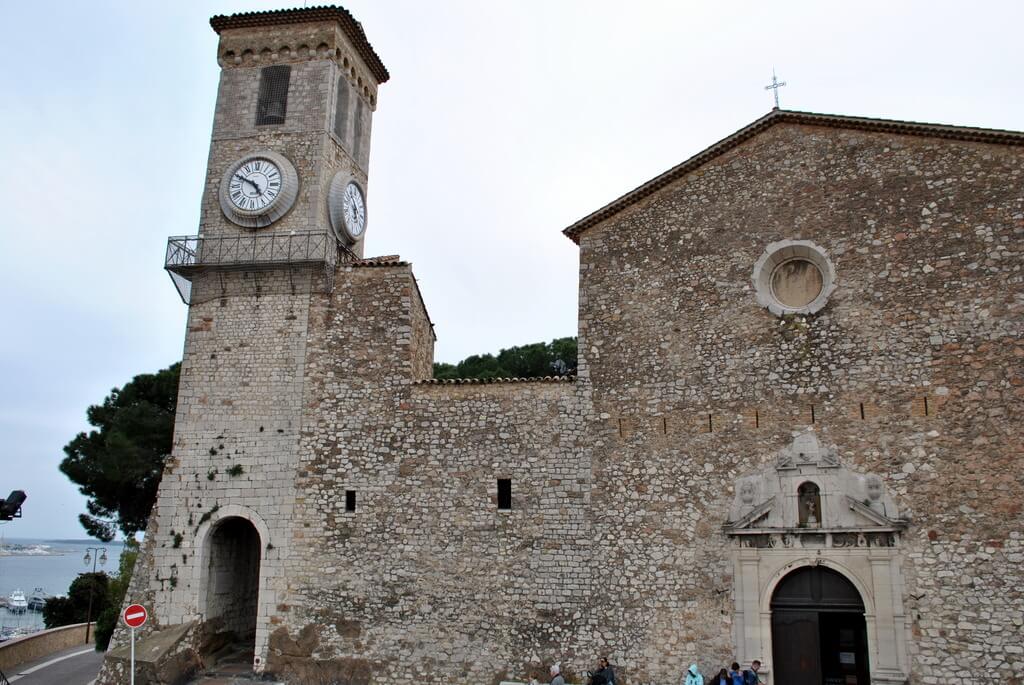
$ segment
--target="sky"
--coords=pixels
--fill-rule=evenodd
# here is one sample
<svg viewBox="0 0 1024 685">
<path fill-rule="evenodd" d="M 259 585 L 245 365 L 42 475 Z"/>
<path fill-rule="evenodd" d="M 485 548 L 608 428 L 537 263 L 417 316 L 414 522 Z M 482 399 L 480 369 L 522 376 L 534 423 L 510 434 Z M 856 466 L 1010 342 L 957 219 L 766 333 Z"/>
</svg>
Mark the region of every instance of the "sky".
<svg viewBox="0 0 1024 685">
<path fill-rule="evenodd" d="M 438 336 L 435 357 L 440 362 L 576 333 L 578 249 L 560 230 L 768 112 L 774 102 L 765 87 L 776 69 L 784 109 L 1018 130 L 1024 130 L 1023 2 L 728 2 L 563 0 L 473 1 L 354 0 L 346 3 L 393 76 L 379 91 L 370 161 L 366 255 L 399 254 L 412 263 Z M 77 519 L 85 500 L 57 469 L 64 445 L 87 426 L 84 410 L 135 375 L 166 367 L 181 358 L 186 310 L 161 265 L 168 236 L 196 233 L 219 71 L 210 15 L 298 6 L 258 0 L 195 2 L 104 1 L 31 3 L 0 0 L 6 66 L 0 104 L 0 281 L 6 312 L 0 332 L 0 498 L 15 488 L 28 492 L 23 518 L 0 526 L 5 538 L 84 538 Z"/>
</svg>

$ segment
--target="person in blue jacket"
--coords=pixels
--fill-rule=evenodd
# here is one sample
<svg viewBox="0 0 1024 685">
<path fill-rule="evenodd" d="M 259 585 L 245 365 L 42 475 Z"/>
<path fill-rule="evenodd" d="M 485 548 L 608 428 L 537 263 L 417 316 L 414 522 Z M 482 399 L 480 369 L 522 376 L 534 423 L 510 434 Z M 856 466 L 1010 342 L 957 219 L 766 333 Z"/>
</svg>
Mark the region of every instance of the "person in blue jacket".
<svg viewBox="0 0 1024 685">
<path fill-rule="evenodd" d="M 691 664 L 686 674 L 683 685 L 704 685 L 704 679 L 699 670 L 697 664 Z"/>
</svg>

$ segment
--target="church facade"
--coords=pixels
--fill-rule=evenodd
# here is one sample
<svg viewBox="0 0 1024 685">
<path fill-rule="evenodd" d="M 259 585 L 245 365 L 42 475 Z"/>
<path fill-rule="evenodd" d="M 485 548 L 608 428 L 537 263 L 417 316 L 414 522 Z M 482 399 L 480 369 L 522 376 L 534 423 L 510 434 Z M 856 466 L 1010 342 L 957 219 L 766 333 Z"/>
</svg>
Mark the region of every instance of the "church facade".
<svg viewBox="0 0 1024 685">
<path fill-rule="evenodd" d="M 557 662 L 577 675 L 608 655 L 622 683 L 678 683 L 685 668 L 761 660 L 767 684 L 945 683 L 952 678 L 1015 681 L 1024 670 L 1024 515 L 1021 501 L 1024 291 L 1024 137 L 1022 133 L 776 110 L 565 229 L 580 250 L 578 370 L 573 378 L 432 381 L 434 331 L 408 262 L 363 254 L 371 122 L 387 72 L 356 20 L 340 7 L 215 16 L 222 72 L 199 233 L 168 241 L 167 267 L 189 309 L 174 443 L 128 598 L 151 609 L 143 641 L 154 682 L 209 665 L 220 650 L 240 645 L 255 670 L 297 683 L 526 682 Z M 126 682 L 123 633 L 117 634 L 98 683 Z"/>
</svg>

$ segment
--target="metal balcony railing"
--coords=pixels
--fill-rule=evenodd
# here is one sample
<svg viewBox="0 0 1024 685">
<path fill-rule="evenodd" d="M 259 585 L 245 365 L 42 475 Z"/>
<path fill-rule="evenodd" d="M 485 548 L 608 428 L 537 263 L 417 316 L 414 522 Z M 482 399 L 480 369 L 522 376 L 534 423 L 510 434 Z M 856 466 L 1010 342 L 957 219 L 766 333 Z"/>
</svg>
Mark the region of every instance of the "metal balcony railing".
<svg viewBox="0 0 1024 685">
<path fill-rule="evenodd" d="M 257 268 L 264 266 L 322 262 L 328 261 L 336 247 L 330 235 L 325 232 L 296 232 L 292 233 L 255 233 L 246 235 L 210 236 L 172 236 L 168 240 L 165 262 L 165 269 L 184 275 L 198 268 L 215 267 Z"/>
<path fill-rule="evenodd" d="M 331 235 L 326 232 L 292 232 L 288 233 L 260 233 L 220 236 L 172 236 L 168 240 L 165 258 L 165 268 L 169 273 L 183 301 L 187 304 L 191 301 L 191 282 L 195 272 L 208 268 L 223 270 L 252 270 L 303 264 L 322 264 L 326 267 L 334 263 L 338 247 Z"/>
</svg>

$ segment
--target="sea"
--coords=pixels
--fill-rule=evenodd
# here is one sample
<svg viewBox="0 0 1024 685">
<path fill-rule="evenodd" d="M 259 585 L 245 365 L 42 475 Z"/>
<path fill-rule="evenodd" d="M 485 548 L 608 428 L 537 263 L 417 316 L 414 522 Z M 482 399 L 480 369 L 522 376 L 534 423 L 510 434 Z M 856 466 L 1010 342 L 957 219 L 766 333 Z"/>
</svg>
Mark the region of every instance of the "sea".
<svg viewBox="0 0 1024 685">
<path fill-rule="evenodd" d="M 48 595 L 66 595 L 71 582 L 81 573 L 92 571 L 96 553 L 90 551 L 90 563 L 86 566 L 84 558 L 88 548 L 106 550 L 106 565 L 96 564 L 96 570 L 113 574 L 117 573 L 123 542 L 104 543 L 93 540 L 54 540 L 3 538 L 0 542 L 0 598 L 7 599 L 14 590 L 22 590 L 28 598 L 39 587 Z M 42 612 L 28 611 L 22 614 L 11 613 L 6 607 L 0 607 L 0 635 L 23 634 L 44 628 Z"/>
</svg>

